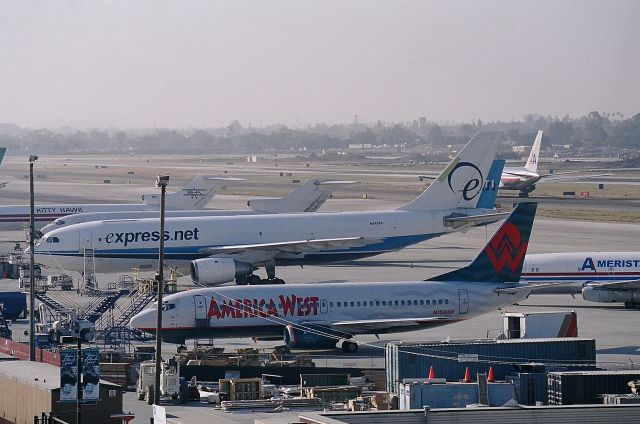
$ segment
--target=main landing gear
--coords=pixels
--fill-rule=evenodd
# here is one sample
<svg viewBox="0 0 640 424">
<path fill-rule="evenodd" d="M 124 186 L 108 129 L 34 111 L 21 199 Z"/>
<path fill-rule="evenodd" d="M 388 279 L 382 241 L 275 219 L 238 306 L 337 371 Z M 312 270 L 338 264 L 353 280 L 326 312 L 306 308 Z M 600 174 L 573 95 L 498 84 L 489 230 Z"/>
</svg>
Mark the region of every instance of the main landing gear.
<svg viewBox="0 0 640 424">
<path fill-rule="evenodd" d="M 275 265 L 270 265 L 265 267 L 267 272 L 267 278 L 262 280 L 259 276 L 252 273 L 244 276 L 240 276 L 236 277 L 236 285 L 260 285 L 281 284 L 285 284 L 284 279 L 276 278 L 275 273 Z"/>
<path fill-rule="evenodd" d="M 341 347 L 344 353 L 356 353 L 358 349 L 358 345 L 356 342 L 348 340 L 344 340 L 346 341 L 343 341 Z"/>
<path fill-rule="evenodd" d="M 527 187 L 527 188 L 520 191 L 519 196 L 521 198 L 528 198 L 530 193 L 536 189 L 535 185 L 534 185 Z"/>
</svg>

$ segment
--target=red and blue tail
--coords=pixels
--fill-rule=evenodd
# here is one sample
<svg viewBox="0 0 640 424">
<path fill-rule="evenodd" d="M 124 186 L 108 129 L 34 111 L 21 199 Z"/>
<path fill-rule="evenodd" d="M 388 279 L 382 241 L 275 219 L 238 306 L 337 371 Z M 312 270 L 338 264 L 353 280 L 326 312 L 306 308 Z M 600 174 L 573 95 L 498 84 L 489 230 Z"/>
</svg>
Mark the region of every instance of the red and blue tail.
<svg viewBox="0 0 640 424">
<path fill-rule="evenodd" d="M 484 248 L 468 266 L 427 280 L 440 281 L 498 282 L 519 282 L 537 207 L 536 203 L 527 202 L 518 204 L 496 232 Z"/>
</svg>

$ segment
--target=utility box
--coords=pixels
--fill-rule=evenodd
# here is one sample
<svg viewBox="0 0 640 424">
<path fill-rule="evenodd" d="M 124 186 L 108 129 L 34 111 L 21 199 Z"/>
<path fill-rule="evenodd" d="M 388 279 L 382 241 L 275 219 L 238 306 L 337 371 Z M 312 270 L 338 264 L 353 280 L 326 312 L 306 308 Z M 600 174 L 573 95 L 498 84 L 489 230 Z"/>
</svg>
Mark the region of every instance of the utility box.
<svg viewBox="0 0 640 424">
<path fill-rule="evenodd" d="M 503 338 L 513 339 L 548 338 L 571 337 L 578 337 L 577 314 L 573 311 L 557 311 L 555 312 L 505 312 L 502 314 L 503 318 Z"/>
</svg>

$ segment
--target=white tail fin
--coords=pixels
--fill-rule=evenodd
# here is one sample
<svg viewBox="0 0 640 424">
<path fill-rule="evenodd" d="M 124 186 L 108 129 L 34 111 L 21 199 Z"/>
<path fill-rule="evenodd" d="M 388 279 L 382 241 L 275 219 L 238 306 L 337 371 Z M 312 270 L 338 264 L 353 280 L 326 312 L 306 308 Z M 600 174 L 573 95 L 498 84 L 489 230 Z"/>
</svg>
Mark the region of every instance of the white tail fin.
<svg viewBox="0 0 640 424">
<path fill-rule="evenodd" d="M 458 154 L 424 192 L 411 202 L 399 208 L 403 210 L 427 210 L 459 208 L 475 208 L 482 192 L 490 168 L 494 159 L 498 142 L 494 132 L 481 132 L 474 135 L 471 139 Z"/>
<path fill-rule="evenodd" d="M 326 201 L 338 187 L 358 183 L 355 181 L 336 181 L 317 179 L 309 179 L 301 186 L 283 198 L 277 199 L 251 199 L 246 203 L 251 209 L 259 212 L 272 213 L 316 212 Z"/>
<path fill-rule="evenodd" d="M 243 179 L 220 176 L 199 176 L 179 191 L 167 194 L 165 204 L 167 209 L 190 210 L 204 208 L 215 195 L 219 191 L 224 188 L 227 183 L 240 181 L 244 181 Z M 142 197 L 142 202 L 148 205 L 159 206 L 161 199 L 160 194 L 144 194 Z"/>
<path fill-rule="evenodd" d="M 532 172 L 537 172 L 538 163 L 539 159 L 539 153 L 542 139 L 543 131 L 539 130 L 533 143 L 532 148 L 525 167 L 526 170 Z"/>
</svg>

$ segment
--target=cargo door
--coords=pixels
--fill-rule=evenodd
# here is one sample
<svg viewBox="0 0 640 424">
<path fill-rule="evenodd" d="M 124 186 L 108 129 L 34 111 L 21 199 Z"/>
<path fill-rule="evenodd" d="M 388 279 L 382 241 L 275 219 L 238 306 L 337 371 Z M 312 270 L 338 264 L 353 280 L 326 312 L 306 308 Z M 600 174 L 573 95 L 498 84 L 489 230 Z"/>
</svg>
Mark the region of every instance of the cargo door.
<svg viewBox="0 0 640 424">
<path fill-rule="evenodd" d="M 465 289 L 458 289 L 459 299 L 459 314 L 464 314 L 468 313 L 469 305 L 468 291 Z"/>
<path fill-rule="evenodd" d="M 85 230 L 79 232 L 79 252 L 83 252 L 87 249 L 92 249 L 93 247 L 92 239 L 92 235 L 91 231 Z"/>
<path fill-rule="evenodd" d="M 207 311 L 206 300 L 203 295 L 193 295 L 194 302 L 195 314 L 195 319 L 196 327 L 204 326 L 208 326 L 209 322 L 207 315 Z"/>
</svg>

